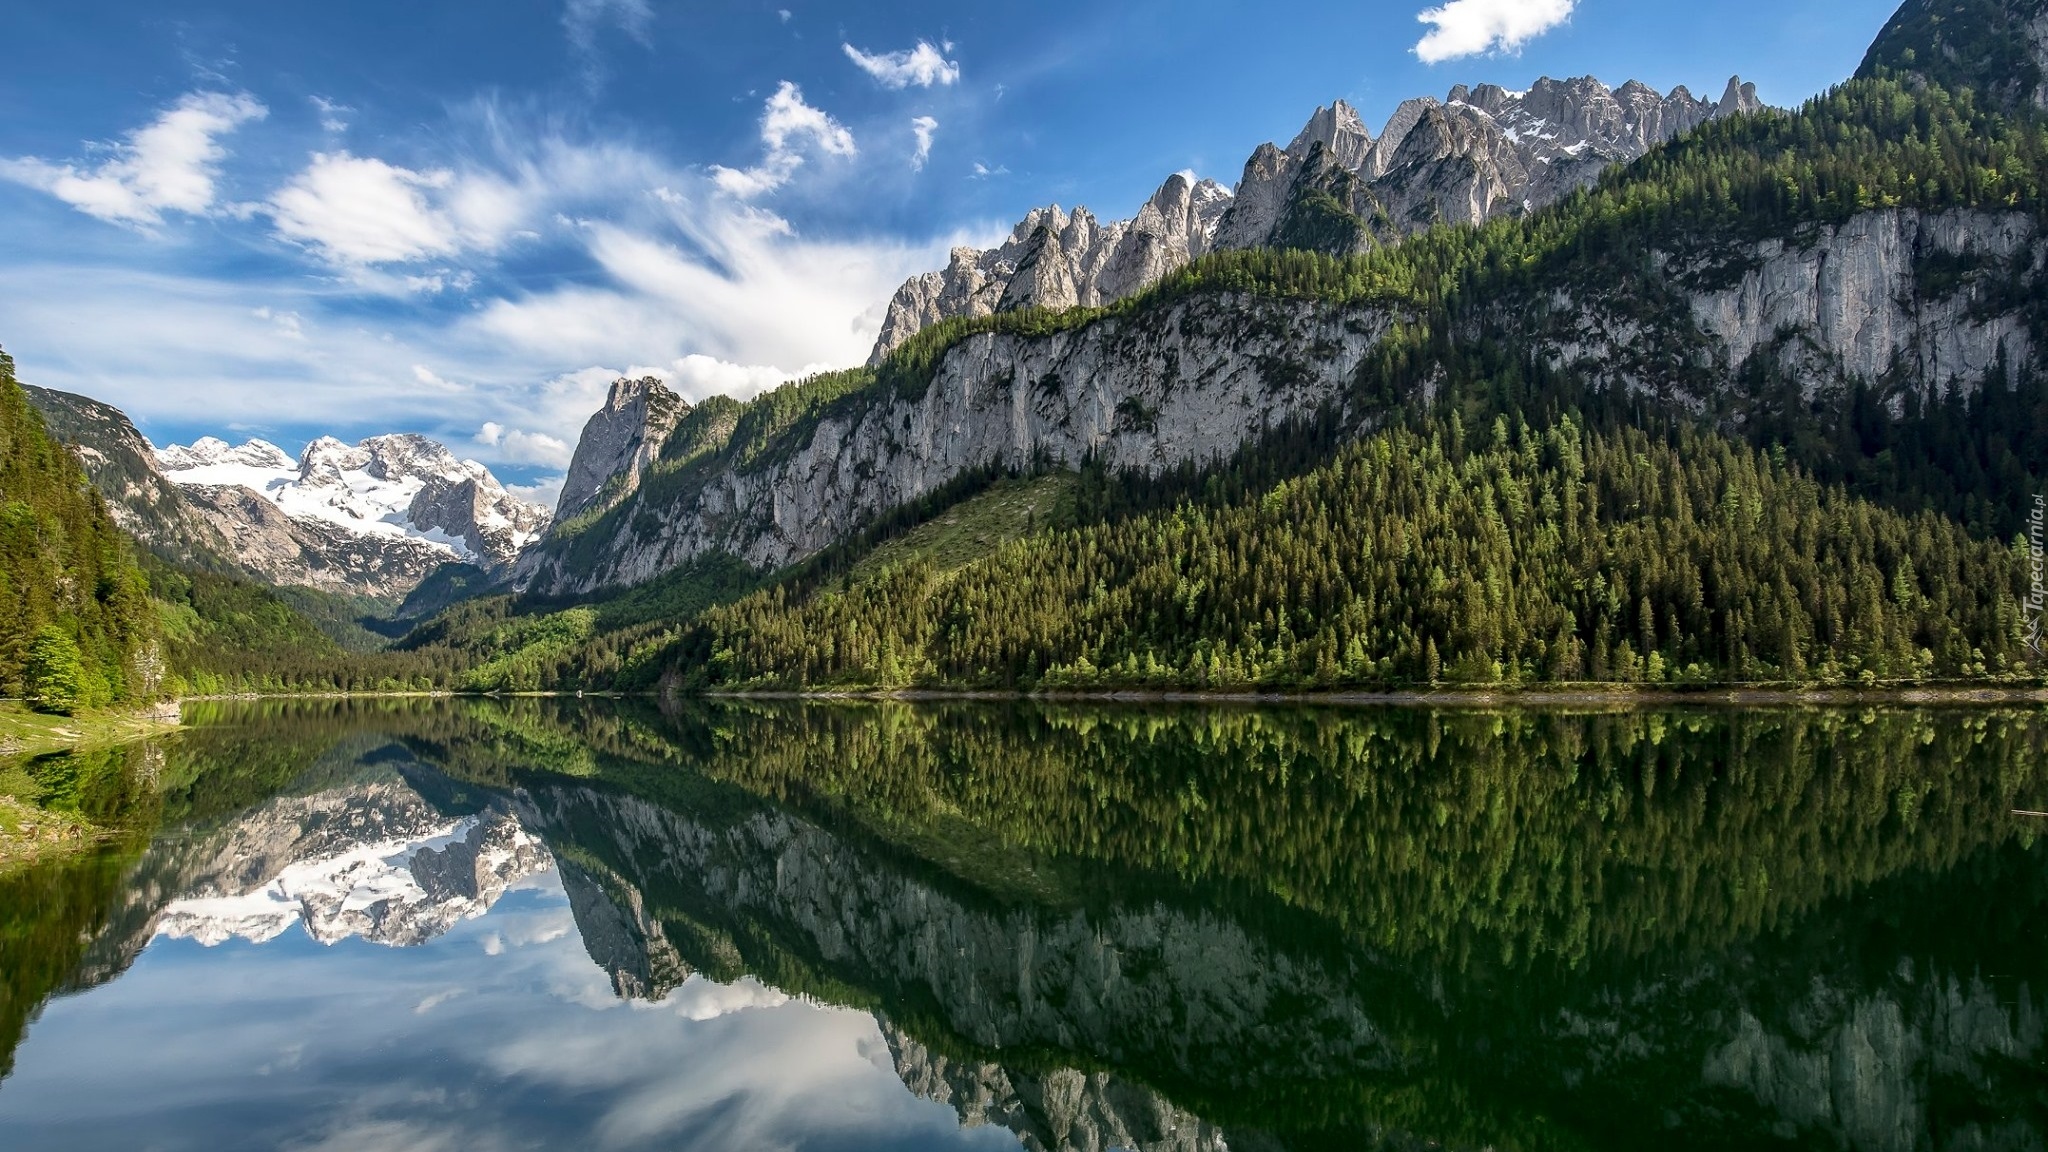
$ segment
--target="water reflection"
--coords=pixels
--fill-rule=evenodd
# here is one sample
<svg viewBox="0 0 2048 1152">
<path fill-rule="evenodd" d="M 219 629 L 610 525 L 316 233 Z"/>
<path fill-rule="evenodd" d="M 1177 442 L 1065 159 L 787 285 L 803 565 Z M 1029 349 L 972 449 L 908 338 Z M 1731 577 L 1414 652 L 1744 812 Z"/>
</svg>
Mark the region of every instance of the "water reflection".
<svg viewBox="0 0 2048 1152">
<path fill-rule="evenodd" d="M 266 706 L 221 711 L 160 751 L 143 801 L 162 833 L 99 858 L 7 878 L 4 969 L 11 1012 L 67 989 L 102 987 L 49 1005 L 0 1091 L 0 1132 L 11 1146 L 75 1146 L 143 1128 L 205 1147 L 341 1140 L 392 1147 L 377 1127 L 461 1114 L 469 1131 L 520 1143 L 646 1144 L 884 1146 L 971 1142 L 1053 1149 L 1375 1146 L 2041 1148 L 2048 1123 L 2041 932 L 2048 895 L 2042 852 L 2012 808 L 2041 806 L 2045 722 L 2038 711 L 1479 713 L 1084 709 L 1013 706 L 594 706 L 528 702 Z M 110 1050 L 123 1081 L 142 1085 L 122 1130 L 89 1102 Z"/>
</svg>

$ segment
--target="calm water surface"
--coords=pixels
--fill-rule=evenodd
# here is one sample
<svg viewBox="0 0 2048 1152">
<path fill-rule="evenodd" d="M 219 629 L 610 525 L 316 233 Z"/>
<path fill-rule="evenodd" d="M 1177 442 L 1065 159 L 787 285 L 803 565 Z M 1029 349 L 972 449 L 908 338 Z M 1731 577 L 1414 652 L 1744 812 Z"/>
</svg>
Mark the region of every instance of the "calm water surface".
<svg viewBox="0 0 2048 1152">
<path fill-rule="evenodd" d="M 717 704 L 444 701 L 214 706 L 189 713 L 193 728 L 153 745 L 29 764 L 51 799 L 129 830 L 105 853 L 0 879 L 0 1149 L 982 1148 L 2048 1149 L 2048 825 L 2012 813 L 2048 807 L 2048 714 L 2036 709 L 1583 712 Z"/>
</svg>

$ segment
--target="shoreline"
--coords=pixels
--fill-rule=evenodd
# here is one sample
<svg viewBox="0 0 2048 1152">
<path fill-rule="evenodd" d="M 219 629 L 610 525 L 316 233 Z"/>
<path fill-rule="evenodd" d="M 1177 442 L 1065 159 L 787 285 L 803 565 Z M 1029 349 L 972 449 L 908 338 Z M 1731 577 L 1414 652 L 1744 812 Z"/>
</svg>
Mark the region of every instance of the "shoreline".
<svg viewBox="0 0 2048 1152">
<path fill-rule="evenodd" d="M 1304 692 L 1240 692 L 1214 693 L 1168 690 L 1018 692 L 920 689 L 812 691 L 764 690 L 691 693 L 703 699 L 745 699 L 934 702 L 948 701 L 1167 704 L 1296 705 L 1477 708 L 1524 706 L 1625 708 L 1687 704 L 1734 707 L 1803 705 L 1837 707 L 1863 704 L 1905 706 L 2048 704 L 2048 686 L 1921 687 L 1865 688 L 1815 686 L 1742 688 L 1660 689 L 1570 687 Z"/>
<path fill-rule="evenodd" d="M 1592 685 L 1315 692 L 1206 692 L 1174 689 L 1074 690 L 1032 691 L 915 688 L 804 690 L 772 689 L 677 692 L 555 691 L 477 692 L 434 691 L 282 693 L 245 693 L 183 697 L 184 703 L 377 699 L 677 699 L 878 702 L 1021 702 L 1131 704 L 1300 705 L 1472 708 L 1514 707 L 1634 707 L 1679 705 L 1748 706 L 1986 706 L 2048 703 L 2048 684 L 1951 685 L 1906 686 L 1788 685 L 1746 687 L 1648 688 Z"/>
<path fill-rule="evenodd" d="M 183 728 L 180 704 L 170 701 L 131 711 L 99 711 L 69 717 L 36 713 L 11 702 L 0 713 L 0 804 L 0 875 L 45 863 L 79 856 L 120 839 L 122 828 L 98 824 L 79 815 L 46 809 L 34 801 L 34 780 L 21 765 L 42 757 L 131 744 Z"/>
</svg>

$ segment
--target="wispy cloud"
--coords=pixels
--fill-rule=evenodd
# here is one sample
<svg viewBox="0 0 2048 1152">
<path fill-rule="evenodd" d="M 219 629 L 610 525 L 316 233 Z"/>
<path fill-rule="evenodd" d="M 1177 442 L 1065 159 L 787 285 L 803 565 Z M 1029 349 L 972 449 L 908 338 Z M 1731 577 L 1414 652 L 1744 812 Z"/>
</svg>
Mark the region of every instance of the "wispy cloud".
<svg viewBox="0 0 2048 1152">
<path fill-rule="evenodd" d="M 308 98 L 320 115 L 323 130 L 330 133 L 339 133 L 348 130 L 349 123 L 346 117 L 356 111 L 353 107 L 319 95 L 314 95 Z"/>
<path fill-rule="evenodd" d="M 1417 20 L 1433 27 L 1417 44 L 1413 50 L 1423 62 L 1431 64 L 1495 51 L 1514 53 L 1530 40 L 1568 20 L 1577 0 L 1453 0 L 1446 4 L 1419 12 Z"/>
<path fill-rule="evenodd" d="M 912 127 L 916 142 L 916 146 L 911 165 L 913 170 L 921 172 L 929 158 L 938 121 L 931 116 L 920 116 L 913 119 Z"/>
<path fill-rule="evenodd" d="M 806 103 L 799 87 L 785 80 L 767 101 L 759 132 L 766 151 L 761 163 L 743 170 L 717 166 L 711 169 L 716 185 L 736 198 L 749 199 L 785 185 L 803 163 L 806 146 L 828 155 L 851 158 L 858 150 L 852 133 L 828 114 Z"/>
<path fill-rule="evenodd" d="M 214 208 L 220 161 L 228 154 L 218 139 L 247 122 L 267 116 L 265 106 L 246 94 L 189 93 L 150 124 L 129 134 L 109 158 L 90 168 L 29 158 L 0 161 L 0 176 L 42 190 L 101 220 L 145 228 L 161 224 L 166 212 L 200 215 Z"/>
<path fill-rule="evenodd" d="M 913 48 L 895 52 L 867 54 L 848 43 L 842 44 L 843 51 L 856 65 L 886 88 L 926 87 L 955 84 L 960 78 L 960 69 L 957 63 L 946 59 L 941 49 L 921 39 Z M 950 51 L 952 46 L 947 44 L 945 50 Z"/>
<path fill-rule="evenodd" d="M 598 32 L 607 26 L 616 27 L 644 46 L 651 46 L 652 9 L 648 0 L 567 0 L 562 19 L 572 52 L 582 69 L 586 85 L 594 88 L 602 84 L 606 73 L 597 42 Z"/>
</svg>

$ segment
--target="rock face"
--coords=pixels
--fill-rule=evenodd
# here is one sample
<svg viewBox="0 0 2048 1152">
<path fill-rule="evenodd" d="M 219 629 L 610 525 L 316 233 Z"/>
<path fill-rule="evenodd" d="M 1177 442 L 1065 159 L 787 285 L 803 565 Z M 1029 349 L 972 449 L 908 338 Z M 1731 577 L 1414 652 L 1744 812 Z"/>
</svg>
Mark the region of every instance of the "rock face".
<svg viewBox="0 0 2048 1152">
<path fill-rule="evenodd" d="M 258 806 L 186 858 L 180 891 L 155 915 L 154 934 L 193 939 L 210 946 L 237 938 L 259 943 L 297 926 L 323 944 L 353 937 L 391 946 L 413 946 L 434 939 L 462 920 L 482 915 L 514 884 L 552 864 L 548 850 L 502 807 L 454 819 L 439 812 L 406 783 L 397 780 L 361 784 L 300 797 L 282 797 Z"/>
<path fill-rule="evenodd" d="M 2021 216 L 1968 212 L 1928 215 L 1903 210 L 1860 214 L 1839 227 L 1822 228 L 1795 244 L 1772 240 L 1756 248 L 1752 264 L 1732 286 L 1691 296 L 1691 308 L 1702 330 L 1716 340 L 1732 366 L 1780 341 L 1782 333 L 1799 333 L 1789 351 L 1825 360 L 1803 375 L 1817 385 L 1847 376 L 1873 382 L 1893 375 L 1940 388 L 1975 385 L 2003 358 L 2014 367 L 2036 360 L 2030 329 L 2018 313 L 1998 307 L 1997 290 L 2048 260 L 2048 245 L 2035 226 Z M 1938 295 L 1921 290 L 1918 267 L 1933 257 L 1947 257 L 1966 269 L 1953 286 Z"/>
<path fill-rule="evenodd" d="M 164 474 L 221 518 L 242 518 L 247 527 L 233 534 L 253 551 L 249 566 L 274 581 L 402 595 L 440 564 L 460 560 L 493 571 L 507 567 L 552 521 L 547 509 L 513 498 L 481 463 L 459 460 L 443 446 L 415 433 L 372 437 L 352 446 L 326 436 L 311 442 L 296 461 L 275 446 L 256 439 L 235 447 L 210 437 L 189 446 L 171 445 L 156 454 Z M 288 538 L 302 548 L 307 575 L 296 578 Z M 250 501 L 251 496 L 274 507 L 289 523 L 281 528 Z"/>
<path fill-rule="evenodd" d="M 1502 213 L 1531 210 L 1596 180 L 1600 172 L 1708 120 L 1761 109 L 1754 87 L 1733 78 L 1719 102 L 1696 99 L 1682 86 L 1663 96 L 1634 80 L 1613 91 L 1591 76 L 1566 81 L 1540 80 L 1525 93 L 1488 85 L 1454 88 L 1443 102 L 1426 97 L 1401 104 L 1376 140 L 1355 109 L 1341 100 L 1317 109 L 1286 149 L 1263 144 L 1247 162 L 1234 194 L 1212 181 L 1171 176 L 1134 219 L 1101 224 L 1084 208 L 1067 217 L 1056 205 L 1029 213 L 1004 244 L 991 250 L 957 248 L 946 269 L 912 278 L 893 297 L 869 363 L 875 364 L 917 331 L 941 320 L 1027 307 L 1100 306 L 1131 295 L 1208 250 L 1280 245 L 1347 252 L 1440 223 L 1476 223 Z M 1318 228 L 1310 208 L 1324 203 L 1333 198 L 1354 219 Z"/>
<path fill-rule="evenodd" d="M 578 568 L 537 549 L 518 577 L 536 590 L 559 595 L 641 582 L 705 553 L 726 552 L 760 568 L 778 568 L 824 549 L 894 507 L 924 496 L 966 471 L 993 466 L 1078 465 L 1091 455 L 1108 466 L 1153 471 L 1230 454 L 1265 428 L 1342 401 L 1348 383 L 1390 322 L 1377 309 L 1208 295 L 1046 336 L 974 335 L 947 352 L 922 397 L 885 392 L 825 413 L 802 442 L 748 464 L 719 464 L 667 503 L 622 520 Z M 1704 408 L 1759 357 L 1796 371 L 1810 392 L 1856 380 L 1929 396 L 1975 387 L 2002 362 L 2015 371 L 2038 364 L 2024 314 L 2048 261 L 2042 233 L 2026 214 L 1880 212 L 1802 236 L 1665 259 L 1660 285 L 1679 305 L 1659 326 L 1645 325 L 1633 292 L 1584 288 L 1545 299 L 1496 302 L 1504 324 L 1550 362 L 1626 388 L 1665 395 L 1676 378 L 1697 390 L 1678 399 Z"/>
<path fill-rule="evenodd" d="M 654 377 L 615 380 L 604 406 L 588 420 L 578 441 L 554 515 L 559 521 L 614 504 L 637 489 L 641 472 L 656 459 L 662 445 L 690 405 Z"/>
<path fill-rule="evenodd" d="M 1057 309 L 1107 304 L 1142 289 L 1210 248 L 1214 232 L 1229 203 L 1230 193 L 1215 182 L 1171 175 L 1133 219 L 1101 223 L 1084 207 L 1069 216 L 1056 205 L 1031 211 L 1002 246 L 992 249 L 955 248 L 947 269 L 911 278 L 892 297 L 870 363 L 876 363 L 916 332 L 945 318 L 987 316 L 996 311 L 1030 307 Z"/>
<path fill-rule="evenodd" d="M 116 524 L 146 547 L 175 561 L 207 569 L 237 569 L 235 545 L 203 508 L 195 507 L 185 492 L 159 472 L 153 448 L 120 409 L 79 395 L 24 385 L 29 401 L 39 410 L 54 435 L 72 449 L 105 501 Z"/>
<path fill-rule="evenodd" d="M 994 1124 L 1009 1129 L 1030 1152 L 1108 1152 L 1115 1148 L 1141 1152 L 1224 1152 L 1229 1146 L 1222 1131 L 1174 1105 L 1156 1093 L 1105 1073 L 1063 1069 L 1040 1073 L 1013 1071 L 989 1062 L 952 1060 L 934 1051 L 883 1018 L 882 1032 L 899 1077 L 915 1096 L 954 1107 L 964 1128 Z"/>
<path fill-rule="evenodd" d="M 1342 254 L 1441 223 L 1475 224 L 1505 213 L 1527 212 L 1594 182 L 1605 168 L 1640 157 L 1653 146 L 1717 117 L 1761 109 L 1754 87 L 1734 78 L 1718 102 L 1696 99 L 1682 86 L 1663 96 L 1635 80 L 1612 90 L 1591 76 L 1562 81 L 1543 78 L 1525 92 L 1511 92 L 1494 85 L 1456 86 L 1442 102 L 1426 97 L 1402 103 L 1375 142 L 1353 109 L 1341 101 L 1318 112 L 1285 151 L 1265 144 L 1249 160 L 1217 239 L 1218 248 L 1310 247 Z M 1332 201 L 1359 222 L 1349 235 L 1316 228 L 1312 212 Z"/>
<path fill-rule="evenodd" d="M 691 486 L 685 503 L 623 520 L 594 567 L 569 569 L 563 559 L 536 550 L 520 568 L 519 579 L 536 591 L 561 594 L 642 582 L 706 552 L 725 551 L 758 568 L 777 568 L 827 547 L 881 511 L 926 495 L 962 472 L 998 463 L 1024 467 L 1039 459 L 1078 465 L 1090 453 L 1109 465 L 1155 470 L 1229 453 L 1259 428 L 1305 413 L 1339 392 L 1384 328 L 1385 319 L 1371 312 L 1342 313 L 1292 302 L 1203 296 L 1151 317 L 1109 321 L 1044 339 L 986 334 L 971 337 L 945 357 L 934 383 L 921 398 L 888 397 L 869 407 L 826 416 L 806 445 L 755 466 L 724 469 Z"/>
</svg>

